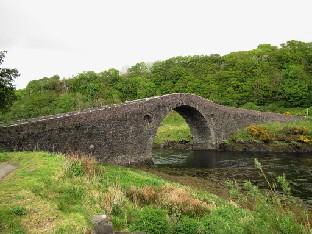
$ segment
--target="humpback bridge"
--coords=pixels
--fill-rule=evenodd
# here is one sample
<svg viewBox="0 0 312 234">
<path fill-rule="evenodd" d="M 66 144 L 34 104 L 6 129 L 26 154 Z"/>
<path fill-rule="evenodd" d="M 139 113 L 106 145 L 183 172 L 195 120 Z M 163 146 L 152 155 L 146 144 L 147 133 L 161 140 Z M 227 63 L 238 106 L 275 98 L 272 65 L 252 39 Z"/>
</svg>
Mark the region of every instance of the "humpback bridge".
<svg viewBox="0 0 312 234">
<path fill-rule="evenodd" d="M 74 112 L 16 122 L 0 128 L 0 146 L 9 151 L 30 151 L 37 150 L 67 153 L 72 152 L 93 155 L 103 162 L 123 164 L 134 163 L 151 160 L 151 156 L 153 140 L 159 126 L 163 119 L 171 110 L 175 110 L 185 119 L 189 126 L 193 137 L 193 150 L 216 149 L 221 142 L 234 132 L 251 124 L 257 124 L 270 121 L 278 121 L 282 122 L 298 120 L 298 117 L 272 113 L 266 113 L 222 106 L 201 97 L 191 94 L 184 94 L 170 94 L 158 97 L 147 98 L 121 104 L 91 109 L 80 112 Z"/>
</svg>

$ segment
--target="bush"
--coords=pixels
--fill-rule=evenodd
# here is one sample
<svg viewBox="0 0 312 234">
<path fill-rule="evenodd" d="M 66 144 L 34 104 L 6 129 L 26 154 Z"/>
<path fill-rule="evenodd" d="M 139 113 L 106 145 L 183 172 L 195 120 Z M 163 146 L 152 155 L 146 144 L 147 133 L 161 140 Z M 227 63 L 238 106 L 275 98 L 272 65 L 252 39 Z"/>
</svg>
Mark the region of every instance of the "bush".
<svg viewBox="0 0 312 234">
<path fill-rule="evenodd" d="M 249 102 L 245 103 L 242 107 L 242 108 L 250 110 L 258 110 L 259 107 L 254 103 L 252 102 Z"/>
<path fill-rule="evenodd" d="M 85 175 L 89 178 L 91 178 L 98 174 L 102 175 L 104 172 L 103 167 L 99 167 L 95 158 L 91 156 L 82 156 L 80 157 L 76 155 L 68 155 L 67 158 L 68 158 L 68 162 L 65 166 L 64 170 L 66 175 L 70 177 L 79 176 L 85 176 Z"/>
<path fill-rule="evenodd" d="M 282 141 L 291 142 L 295 142 L 308 143 L 311 141 L 308 136 L 309 132 L 309 131 L 308 127 L 304 126 L 297 127 L 295 126 L 286 126 L 277 132 L 278 138 L 278 140 Z"/>
<path fill-rule="evenodd" d="M 12 206 L 11 213 L 19 216 L 26 215 L 27 213 L 27 209 L 25 207 L 19 206 L 14 206 L 13 208 Z"/>
<path fill-rule="evenodd" d="M 187 217 L 183 217 L 177 225 L 177 226 L 174 231 L 174 233 L 179 234 L 195 234 L 200 233 L 200 227 L 201 229 L 200 223 L 199 221 L 193 218 L 190 218 L 186 216 Z"/>
<path fill-rule="evenodd" d="M 251 125 L 247 127 L 247 131 L 250 136 L 254 137 L 259 140 L 261 140 L 265 142 L 267 142 L 271 140 L 270 135 L 267 129 L 264 127 L 257 125 Z"/>
<path fill-rule="evenodd" d="M 281 134 L 282 133 L 286 135 L 307 135 L 308 133 L 308 128 L 306 127 L 295 127 L 287 126 L 285 127 L 281 130 Z"/>
<path fill-rule="evenodd" d="M 312 140 L 305 136 L 301 136 L 303 135 L 299 136 L 298 141 L 299 142 L 304 143 L 308 143 L 312 141 Z"/>
<path fill-rule="evenodd" d="M 202 233 L 237 233 L 245 233 L 244 229 L 244 225 L 242 225 L 242 220 L 247 220 L 243 222 L 248 222 L 248 216 L 244 213 L 242 209 L 236 208 L 235 206 L 231 205 L 229 206 L 216 209 L 208 215 L 207 215 L 202 218 L 202 222 L 203 228 Z"/>
<path fill-rule="evenodd" d="M 83 167 L 80 161 L 78 160 L 74 160 L 76 161 L 72 161 L 68 168 L 67 167 L 66 174 L 71 177 L 72 176 L 84 176 L 85 174 Z"/>
<path fill-rule="evenodd" d="M 130 231 L 137 232 L 145 232 L 149 234 L 155 233 L 156 234 L 160 234 L 169 233 L 170 228 L 170 224 L 168 218 L 167 220 L 167 215 L 166 211 L 155 208 L 152 206 L 147 206 L 140 210 L 138 210 L 137 216 L 135 220 L 135 221 L 130 224 Z"/>
</svg>

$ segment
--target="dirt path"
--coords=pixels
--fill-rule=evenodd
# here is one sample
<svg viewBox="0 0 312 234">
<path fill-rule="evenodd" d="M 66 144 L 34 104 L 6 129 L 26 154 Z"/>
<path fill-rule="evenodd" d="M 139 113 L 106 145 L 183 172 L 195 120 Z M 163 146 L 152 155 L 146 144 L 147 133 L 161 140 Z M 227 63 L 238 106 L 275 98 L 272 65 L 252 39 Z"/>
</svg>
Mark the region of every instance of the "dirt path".
<svg viewBox="0 0 312 234">
<path fill-rule="evenodd" d="M 17 163 L 13 163 L 3 162 L 5 163 L 0 163 L 0 182 L 8 175 L 13 172 L 13 171 L 19 167 L 19 164 Z"/>
</svg>

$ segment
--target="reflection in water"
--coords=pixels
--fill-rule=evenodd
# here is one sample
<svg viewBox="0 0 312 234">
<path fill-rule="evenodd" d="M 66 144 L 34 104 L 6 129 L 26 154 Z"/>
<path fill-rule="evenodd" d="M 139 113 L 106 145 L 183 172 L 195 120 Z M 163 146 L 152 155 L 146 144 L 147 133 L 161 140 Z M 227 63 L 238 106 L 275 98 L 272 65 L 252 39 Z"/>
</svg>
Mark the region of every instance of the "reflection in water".
<svg viewBox="0 0 312 234">
<path fill-rule="evenodd" d="M 244 169 L 244 171 L 254 169 L 254 158 L 257 158 L 261 164 L 266 174 L 273 178 L 284 173 L 287 179 L 290 183 L 293 195 L 302 198 L 308 206 L 312 207 L 312 153 L 286 153 L 264 152 L 229 152 L 207 151 L 192 151 L 178 150 L 156 149 L 153 152 L 153 162 L 160 167 L 163 166 L 189 168 L 216 169 L 215 168 L 228 168 Z M 227 178 L 242 179 L 242 174 L 227 174 Z M 261 178 L 249 178 L 249 173 L 246 180 L 256 180 L 260 181 L 259 186 L 261 187 L 266 186 L 264 182 L 261 183 Z"/>
</svg>

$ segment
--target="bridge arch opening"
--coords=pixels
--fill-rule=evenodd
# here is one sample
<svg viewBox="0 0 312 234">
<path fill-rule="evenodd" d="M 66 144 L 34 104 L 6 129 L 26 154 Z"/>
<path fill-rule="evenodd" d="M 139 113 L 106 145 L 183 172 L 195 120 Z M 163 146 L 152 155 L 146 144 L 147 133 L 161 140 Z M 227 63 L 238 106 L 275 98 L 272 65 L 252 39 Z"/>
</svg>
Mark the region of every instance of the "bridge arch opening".
<svg viewBox="0 0 312 234">
<path fill-rule="evenodd" d="M 192 150 L 210 149 L 213 145 L 215 140 L 215 134 L 213 130 L 210 125 L 202 114 L 195 108 L 187 105 L 183 105 L 175 108 L 161 120 L 161 123 L 159 123 L 155 132 L 154 141 L 156 144 L 160 142 L 160 140 L 171 141 L 180 141 L 180 143 L 188 143 L 192 144 Z M 163 134 L 170 134 L 173 136 L 167 138 Z M 181 133 L 174 133 L 174 131 L 181 131 Z M 164 146 L 171 144 L 169 144 L 162 142 Z M 169 129 L 173 128 L 171 132 Z"/>
<path fill-rule="evenodd" d="M 184 118 L 177 112 L 173 110 L 172 109 L 165 117 L 160 124 L 157 130 L 156 134 L 154 138 L 154 145 L 156 145 L 156 148 L 160 147 L 168 148 L 166 147 L 170 148 L 174 145 L 172 144 L 183 143 L 192 144 L 193 142 L 193 138 L 191 133 L 190 128 Z"/>
</svg>

